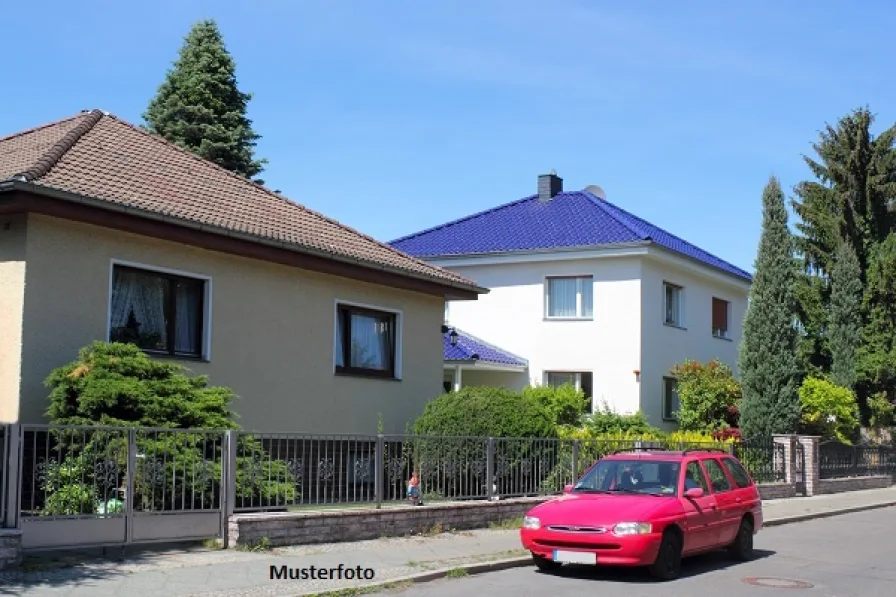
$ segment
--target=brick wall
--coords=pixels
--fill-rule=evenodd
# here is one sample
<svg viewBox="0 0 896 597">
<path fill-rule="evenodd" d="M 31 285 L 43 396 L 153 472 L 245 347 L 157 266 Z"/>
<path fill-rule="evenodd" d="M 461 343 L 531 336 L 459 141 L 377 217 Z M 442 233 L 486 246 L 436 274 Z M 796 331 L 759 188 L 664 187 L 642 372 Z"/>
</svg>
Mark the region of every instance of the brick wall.
<svg viewBox="0 0 896 597">
<path fill-rule="evenodd" d="M 0 570 L 17 567 L 21 562 L 21 543 L 22 531 L 14 529 L 4 529 L 0 528 Z"/>
<path fill-rule="evenodd" d="M 882 475 L 878 476 L 858 477 L 834 479 L 822 479 L 818 481 L 817 494 L 828 494 L 862 490 L 886 488 L 894 484 L 891 476 L 887 475 Z"/>
<path fill-rule="evenodd" d="M 760 496 L 763 500 L 783 499 L 796 497 L 797 492 L 795 484 L 789 483 L 771 483 L 758 485 Z"/>
<path fill-rule="evenodd" d="M 530 508 L 549 499 L 547 497 L 511 499 L 487 502 L 468 502 L 459 504 L 391 507 L 376 509 L 291 513 L 233 515 L 229 524 L 229 547 L 256 544 L 266 538 L 271 546 L 279 546 L 376 539 L 382 537 L 393 537 L 425 532 L 434 528 L 463 530 L 487 528 L 489 524 L 522 517 Z"/>
</svg>

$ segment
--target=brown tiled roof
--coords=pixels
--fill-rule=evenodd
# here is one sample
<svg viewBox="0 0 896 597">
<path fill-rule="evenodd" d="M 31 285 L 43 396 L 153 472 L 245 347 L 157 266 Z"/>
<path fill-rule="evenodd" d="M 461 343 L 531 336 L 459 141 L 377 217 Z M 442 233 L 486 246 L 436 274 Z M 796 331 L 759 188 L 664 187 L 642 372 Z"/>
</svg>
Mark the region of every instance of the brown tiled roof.
<svg viewBox="0 0 896 597">
<path fill-rule="evenodd" d="M 450 286 L 480 290 L 474 282 L 447 270 L 423 262 L 226 170 L 117 117 L 95 110 L 0 139 L 0 181 L 16 179 L 35 185 L 97 200 L 108 204 L 166 216 L 169 220 L 225 233 L 239 233 L 258 242 L 277 242 L 297 251 L 311 253 Z"/>
</svg>

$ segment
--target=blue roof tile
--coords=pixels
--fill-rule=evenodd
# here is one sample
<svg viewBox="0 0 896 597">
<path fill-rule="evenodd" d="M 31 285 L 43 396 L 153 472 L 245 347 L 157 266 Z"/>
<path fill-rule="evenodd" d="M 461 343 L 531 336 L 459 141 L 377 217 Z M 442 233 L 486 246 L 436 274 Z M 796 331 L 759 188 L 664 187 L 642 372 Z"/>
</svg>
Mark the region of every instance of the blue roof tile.
<svg viewBox="0 0 896 597">
<path fill-rule="evenodd" d="M 750 273 L 729 263 L 587 191 L 561 192 L 550 201 L 542 202 L 534 195 L 394 240 L 388 244 L 399 250 L 421 259 L 449 256 L 608 246 L 635 243 L 652 243 L 749 281 L 753 278 Z"/>
<path fill-rule="evenodd" d="M 450 340 L 450 331 L 443 334 L 444 350 L 444 361 L 460 361 L 477 360 L 491 363 L 524 367 L 528 364 L 527 360 L 488 343 L 468 333 L 456 328 L 452 328 L 457 332 L 458 336 L 456 346 L 452 346 Z"/>
</svg>

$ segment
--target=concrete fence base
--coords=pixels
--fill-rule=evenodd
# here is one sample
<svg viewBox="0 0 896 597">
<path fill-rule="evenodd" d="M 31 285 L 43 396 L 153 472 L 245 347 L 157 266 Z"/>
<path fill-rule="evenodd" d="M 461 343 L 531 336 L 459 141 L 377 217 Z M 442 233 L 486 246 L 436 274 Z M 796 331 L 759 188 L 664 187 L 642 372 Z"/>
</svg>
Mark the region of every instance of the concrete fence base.
<svg viewBox="0 0 896 597">
<path fill-rule="evenodd" d="M 263 542 L 272 547 L 279 546 L 339 542 L 347 542 L 451 530 L 467 530 L 487 527 L 491 524 L 523 517 L 529 509 L 549 499 L 548 496 L 490 501 L 414 506 L 292 513 L 247 514 L 231 516 L 229 526 L 229 545 L 233 547 L 258 545 Z"/>
<path fill-rule="evenodd" d="M 865 490 L 886 488 L 893 485 L 893 478 L 888 475 L 878 475 L 876 476 L 854 477 L 830 479 L 823 479 L 819 480 L 818 485 L 817 494 L 829 494 Z"/>
<path fill-rule="evenodd" d="M 21 545 L 22 535 L 22 531 L 17 529 L 8 529 L 0 528 L 0 570 L 18 567 L 22 559 Z"/>
</svg>

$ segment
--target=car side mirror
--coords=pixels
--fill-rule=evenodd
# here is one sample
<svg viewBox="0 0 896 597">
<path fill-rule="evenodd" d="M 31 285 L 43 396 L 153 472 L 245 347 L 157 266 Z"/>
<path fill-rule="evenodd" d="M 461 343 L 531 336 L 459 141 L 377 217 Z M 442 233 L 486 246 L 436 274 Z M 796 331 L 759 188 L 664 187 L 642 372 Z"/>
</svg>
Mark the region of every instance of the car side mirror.
<svg viewBox="0 0 896 597">
<path fill-rule="evenodd" d="M 702 497 L 705 494 L 702 488 L 696 487 L 698 488 L 692 488 L 685 491 L 684 496 L 689 499 L 694 499 Z"/>
<path fill-rule="evenodd" d="M 566 484 L 564 487 L 564 493 L 568 493 L 567 494 L 572 492 L 573 486 L 572 484 Z"/>
</svg>

